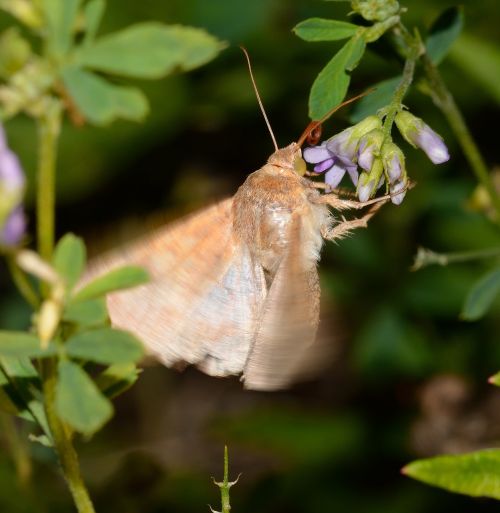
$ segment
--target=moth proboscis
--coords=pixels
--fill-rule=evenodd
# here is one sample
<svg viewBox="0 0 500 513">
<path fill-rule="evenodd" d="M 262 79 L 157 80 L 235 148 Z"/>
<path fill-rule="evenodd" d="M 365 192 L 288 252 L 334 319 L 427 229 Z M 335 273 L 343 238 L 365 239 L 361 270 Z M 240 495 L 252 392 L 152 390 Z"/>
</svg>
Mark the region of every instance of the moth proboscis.
<svg viewBox="0 0 500 513">
<path fill-rule="evenodd" d="M 161 228 L 99 258 L 92 263 L 84 281 L 123 264 L 141 265 L 150 272 L 151 282 L 133 289 L 110 294 L 107 299 L 110 317 L 114 326 L 134 332 L 142 339 L 150 353 L 165 365 L 194 364 L 205 373 L 215 376 L 241 375 L 245 388 L 260 390 L 282 389 L 312 373 L 322 363 L 325 347 L 315 339 L 319 321 L 320 289 L 317 268 L 323 241 L 339 239 L 357 227 L 366 227 L 368 221 L 390 197 L 386 196 L 363 203 L 324 191 L 321 185 L 305 177 L 305 166 L 300 145 L 321 122 L 311 123 L 300 139 L 283 148 L 278 148 L 251 74 L 258 101 L 274 142 L 275 150 L 263 167 L 249 175 L 234 196 Z M 362 217 L 349 220 L 333 218 L 329 210 L 361 209 L 367 207 Z"/>
</svg>

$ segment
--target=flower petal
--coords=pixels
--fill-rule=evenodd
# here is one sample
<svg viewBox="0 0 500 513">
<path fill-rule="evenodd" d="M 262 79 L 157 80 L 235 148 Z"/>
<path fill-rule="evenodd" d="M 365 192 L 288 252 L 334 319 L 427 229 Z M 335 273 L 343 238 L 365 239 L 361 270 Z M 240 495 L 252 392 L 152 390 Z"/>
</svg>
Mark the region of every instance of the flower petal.
<svg viewBox="0 0 500 513">
<path fill-rule="evenodd" d="M 325 175 L 325 183 L 332 188 L 336 188 L 341 181 L 347 169 L 337 164 L 335 164 Z"/>
<path fill-rule="evenodd" d="M 333 156 L 329 150 L 326 147 L 325 143 L 318 146 L 305 148 L 302 152 L 303 159 L 307 162 L 312 164 L 316 164 L 328 159 Z"/>
<path fill-rule="evenodd" d="M 26 220 L 22 206 L 17 206 L 10 214 L 0 232 L 0 244 L 8 246 L 14 246 L 18 245 L 22 238 L 26 227 Z"/>
<path fill-rule="evenodd" d="M 314 171 L 317 173 L 321 173 L 328 170 L 328 169 L 332 167 L 334 163 L 334 159 L 332 157 L 321 162 L 314 166 Z"/>
<path fill-rule="evenodd" d="M 400 205 L 402 202 L 406 194 L 406 180 L 399 180 L 390 186 L 391 202 L 396 205 Z"/>
<path fill-rule="evenodd" d="M 442 138 L 426 124 L 425 124 L 421 131 L 417 133 L 415 142 L 427 155 L 434 164 L 439 164 L 448 161 L 450 157 L 449 152 Z"/>
</svg>

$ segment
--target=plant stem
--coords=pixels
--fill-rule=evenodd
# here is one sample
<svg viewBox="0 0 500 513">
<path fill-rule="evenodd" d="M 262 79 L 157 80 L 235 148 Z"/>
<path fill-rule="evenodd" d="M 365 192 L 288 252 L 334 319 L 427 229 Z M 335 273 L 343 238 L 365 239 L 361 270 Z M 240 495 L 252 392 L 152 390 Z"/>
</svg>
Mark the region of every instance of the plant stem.
<svg viewBox="0 0 500 513">
<path fill-rule="evenodd" d="M 40 301 L 38 296 L 35 290 L 24 272 L 18 266 L 15 261 L 15 257 L 9 255 L 7 258 L 7 263 L 10 273 L 15 284 L 17 288 L 20 293 L 29 304 L 35 309 L 39 308 Z"/>
<path fill-rule="evenodd" d="M 52 258 L 55 234 L 55 183 L 57 150 L 62 110 L 59 101 L 49 98 L 45 113 L 38 119 L 39 156 L 37 198 L 37 229 L 38 247 L 41 257 L 48 261 Z M 57 358 L 49 358 L 41 361 L 40 366 L 45 410 L 47 419 L 61 467 L 76 506 L 79 513 L 95 513 L 90 497 L 81 476 L 77 454 L 72 444 L 71 436 L 68 429 L 58 416 L 55 405 L 57 378 Z"/>
<path fill-rule="evenodd" d="M 481 250 L 449 253 L 437 253 L 431 250 L 424 248 L 419 248 L 413 265 L 411 270 L 417 270 L 430 265 L 438 265 L 445 266 L 451 263 L 467 262 L 469 261 L 500 257 L 500 247 L 495 248 L 490 248 Z"/>
<path fill-rule="evenodd" d="M 0 424 L 15 465 L 19 483 L 22 488 L 25 488 L 29 482 L 32 471 L 31 461 L 27 449 L 24 439 L 20 437 L 13 417 L 0 412 Z"/>
<path fill-rule="evenodd" d="M 497 213 L 497 219 L 500 223 L 500 197 L 496 190 L 487 166 L 459 108 L 441 76 L 440 72 L 428 56 L 424 54 L 422 58 L 424 70 L 430 85 L 428 93 L 437 107 L 442 111 L 457 139 L 467 160 L 478 180 L 486 190 Z"/>
<path fill-rule="evenodd" d="M 408 45 L 408 51 L 405 62 L 402 79 L 395 91 L 385 117 L 383 128 L 386 138 L 390 137 L 391 132 L 395 117 L 402 107 L 402 102 L 412 83 L 414 76 L 416 62 L 421 52 L 421 47 L 420 40 L 407 35 L 405 41 Z"/>
<path fill-rule="evenodd" d="M 223 481 L 221 482 L 213 481 L 220 488 L 221 494 L 221 512 L 216 512 L 211 508 L 210 508 L 213 513 L 230 513 L 231 509 L 230 502 L 230 488 L 235 484 L 236 484 L 240 476 L 237 477 L 235 481 L 231 482 L 229 480 L 229 473 L 228 450 L 226 445 L 224 451 L 224 468 Z"/>
</svg>

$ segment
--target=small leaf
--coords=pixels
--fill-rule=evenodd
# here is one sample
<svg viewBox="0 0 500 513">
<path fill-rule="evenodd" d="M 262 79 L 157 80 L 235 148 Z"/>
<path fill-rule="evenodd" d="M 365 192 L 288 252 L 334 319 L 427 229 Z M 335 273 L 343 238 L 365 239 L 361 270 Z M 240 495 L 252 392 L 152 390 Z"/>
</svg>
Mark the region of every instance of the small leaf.
<svg viewBox="0 0 500 513">
<path fill-rule="evenodd" d="M 393 78 L 380 82 L 374 86 L 374 91 L 369 93 L 354 104 L 350 114 L 350 121 L 353 123 L 357 123 L 363 119 L 370 115 L 376 114 L 378 110 L 388 105 L 391 101 L 395 90 L 401 80 L 401 75 Z"/>
<path fill-rule="evenodd" d="M 56 55 L 65 55 L 71 47 L 73 34 L 75 26 L 75 22 L 78 12 L 81 0 L 42 0 L 44 14 L 48 24 L 49 40 L 49 46 Z"/>
<path fill-rule="evenodd" d="M 493 385 L 498 386 L 500 386 L 500 372 L 498 372 L 492 376 L 488 378 L 488 382 Z"/>
<path fill-rule="evenodd" d="M 346 43 L 318 75 L 312 86 L 309 99 L 309 115 L 311 119 L 316 120 L 320 119 L 341 102 L 345 97 L 350 81 L 350 77 L 346 70 L 352 70 L 356 66 L 364 52 L 366 45 L 363 39 L 355 36 Z"/>
<path fill-rule="evenodd" d="M 126 363 L 128 364 L 118 364 L 112 365 L 100 374 L 96 380 L 96 383 L 102 392 L 109 398 L 116 397 L 131 387 L 137 380 L 140 372 L 134 364 Z"/>
<path fill-rule="evenodd" d="M 104 364 L 119 364 L 135 362 L 141 359 L 144 353 L 142 345 L 138 339 L 128 332 L 107 328 L 102 328 L 79 333 L 71 337 L 67 342 L 65 347 L 68 354 L 75 358 L 80 358 Z"/>
<path fill-rule="evenodd" d="M 106 125 L 119 118 L 135 121 L 141 121 L 147 114 L 149 109 L 147 99 L 139 89 L 133 87 L 117 86 L 94 74 L 76 67 L 65 67 L 62 72 L 62 76 L 64 84 L 77 107 L 88 120 L 98 125 Z"/>
<path fill-rule="evenodd" d="M 56 354 L 56 347 L 52 344 L 46 349 L 42 350 L 40 341 L 37 336 L 25 332 L 7 331 L 0 331 L 0 357 L 16 357 L 21 358 L 25 357 L 29 358 L 40 357 L 47 357 Z"/>
<path fill-rule="evenodd" d="M 428 55 L 434 64 L 439 64 L 447 54 L 451 47 L 462 31 L 464 22 L 463 7 L 450 7 L 443 12 L 434 23 L 431 28 L 426 43 L 426 49 Z"/>
<path fill-rule="evenodd" d="M 73 302 L 79 302 L 100 297 L 114 291 L 130 288 L 143 284 L 149 281 L 149 276 L 147 272 L 140 267 L 134 266 L 125 266 L 120 268 L 113 270 L 106 274 L 97 278 L 85 286 L 74 295 Z"/>
<path fill-rule="evenodd" d="M 86 260 L 86 250 L 85 245 L 82 239 L 70 233 L 64 236 L 58 243 L 54 251 L 53 264 L 59 275 L 65 279 L 68 289 L 72 289 L 80 277 L 84 269 Z"/>
<path fill-rule="evenodd" d="M 105 0 L 91 0 L 84 6 L 85 33 L 83 41 L 83 45 L 87 45 L 91 44 L 94 40 L 98 29 L 102 19 L 106 6 Z"/>
<path fill-rule="evenodd" d="M 490 307 L 500 291 L 500 267 L 497 267 L 480 278 L 472 287 L 466 298 L 461 315 L 461 318 L 465 320 L 472 321 L 476 320 L 484 316 Z"/>
<path fill-rule="evenodd" d="M 59 375 L 56 390 L 55 405 L 58 416 L 76 430 L 89 435 L 101 428 L 111 417 L 113 413 L 113 407 L 109 400 L 103 396 L 95 384 L 82 368 L 70 361 L 60 361 L 59 366 Z"/>
<path fill-rule="evenodd" d="M 294 27 L 293 30 L 297 36 L 306 41 L 314 42 L 315 41 L 331 41 L 349 38 L 355 34 L 359 27 L 356 25 L 346 22 L 335 20 L 316 18 L 311 18 L 301 22 Z"/>
<path fill-rule="evenodd" d="M 65 310 L 63 316 L 64 321 L 75 323 L 81 327 L 93 327 L 105 324 L 108 319 L 108 314 L 105 299 L 100 298 L 69 304 Z"/>
<path fill-rule="evenodd" d="M 487 497 L 500 499 L 500 449 L 489 449 L 466 454 L 441 456 L 415 461 L 404 467 L 403 473 L 411 477 L 432 485 L 451 491 L 477 497 Z"/>
<path fill-rule="evenodd" d="M 104 72 L 133 77 L 153 79 L 160 78 L 177 69 L 190 70 L 211 61 L 224 48 L 224 44 L 203 30 L 191 27 L 176 25 L 171 26 L 153 22 L 147 22 L 134 25 L 118 32 L 103 37 L 91 45 L 80 48 L 75 56 L 77 64 Z"/>
</svg>

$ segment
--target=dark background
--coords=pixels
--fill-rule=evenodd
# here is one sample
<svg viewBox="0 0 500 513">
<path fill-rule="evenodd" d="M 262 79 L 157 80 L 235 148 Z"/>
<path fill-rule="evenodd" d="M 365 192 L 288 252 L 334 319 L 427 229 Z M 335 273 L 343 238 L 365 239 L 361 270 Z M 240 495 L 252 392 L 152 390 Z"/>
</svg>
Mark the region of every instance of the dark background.
<svg viewBox="0 0 500 513">
<path fill-rule="evenodd" d="M 336 360 L 317 380 L 278 394 L 244 392 L 236 379 L 212 379 L 191 368 L 182 373 L 160 367 L 146 367 L 135 387 L 118 399 L 116 417 L 90 441 L 79 445 L 83 470 L 99 512 L 135 513 L 207 511 L 207 502 L 220 510 L 218 491 L 210 476 L 221 477 L 224 443 L 229 446 L 232 477 L 244 473 L 232 492 L 233 512 L 333 512 L 380 513 L 489 512 L 498 507 L 492 501 L 471 499 L 424 486 L 399 474 L 402 465 L 418 457 L 499 445 L 499 395 L 485 380 L 500 368 L 498 303 L 486 319 L 468 324 L 458 318 L 467 291 L 491 262 L 432 267 L 415 273 L 409 270 L 418 245 L 444 252 L 492 247 L 500 242 L 498 227 L 470 206 L 476 182 L 444 120 L 427 97 L 414 92 L 405 103 L 444 137 L 452 154 L 449 163 L 434 167 L 423 154 L 406 146 L 409 175 L 418 182 L 401 207 L 386 206 L 368 228 L 337 244 L 326 244 L 321 264 L 325 330 L 336 349 Z M 109 234 L 137 225 L 146 215 L 165 212 L 172 218 L 234 192 L 248 173 L 262 166 L 273 148 L 257 106 L 239 44 L 244 44 L 251 54 L 256 78 L 280 145 L 296 140 L 307 124 L 307 96 L 315 76 L 339 46 L 335 43 L 306 44 L 290 32 L 295 24 L 311 15 L 343 19 L 349 4 L 300 0 L 207 0 L 143 1 L 111 0 L 100 33 L 110 32 L 137 21 L 152 20 L 201 26 L 231 43 L 219 58 L 200 70 L 154 82 L 141 82 L 151 101 L 151 114 L 143 125 L 120 122 L 106 128 L 64 126 L 58 173 L 58 234 L 69 230 L 85 237 L 91 249 L 114 242 Z M 466 43 L 460 42 L 441 67 L 490 166 L 497 164 L 500 88 L 497 1 L 465 1 L 466 33 L 491 46 L 497 65 L 496 71 L 478 55 L 476 64 L 491 73 L 485 81 L 465 60 Z M 32 443 L 33 475 L 29 488 L 20 489 L 6 451 L 0 453 L 0 511 L 7 513 L 72 511 L 70 499 L 50 452 Z M 25 328 L 29 323 L 29 311 L 12 287 L 5 269 L 0 267 L 0 327 Z M 30 178 L 35 170 L 35 131 L 31 119 L 19 118 L 6 125 L 11 145 L 18 153 Z M 399 72 L 399 65 L 368 52 L 352 78 L 352 94 Z M 424 30 L 450 1 L 407 0 L 406 23 Z M 347 108 L 324 126 L 327 137 L 348 125 Z M 33 221 L 33 181 L 27 199 Z M 12 21 L 2 15 L 3 25 Z"/>
</svg>

